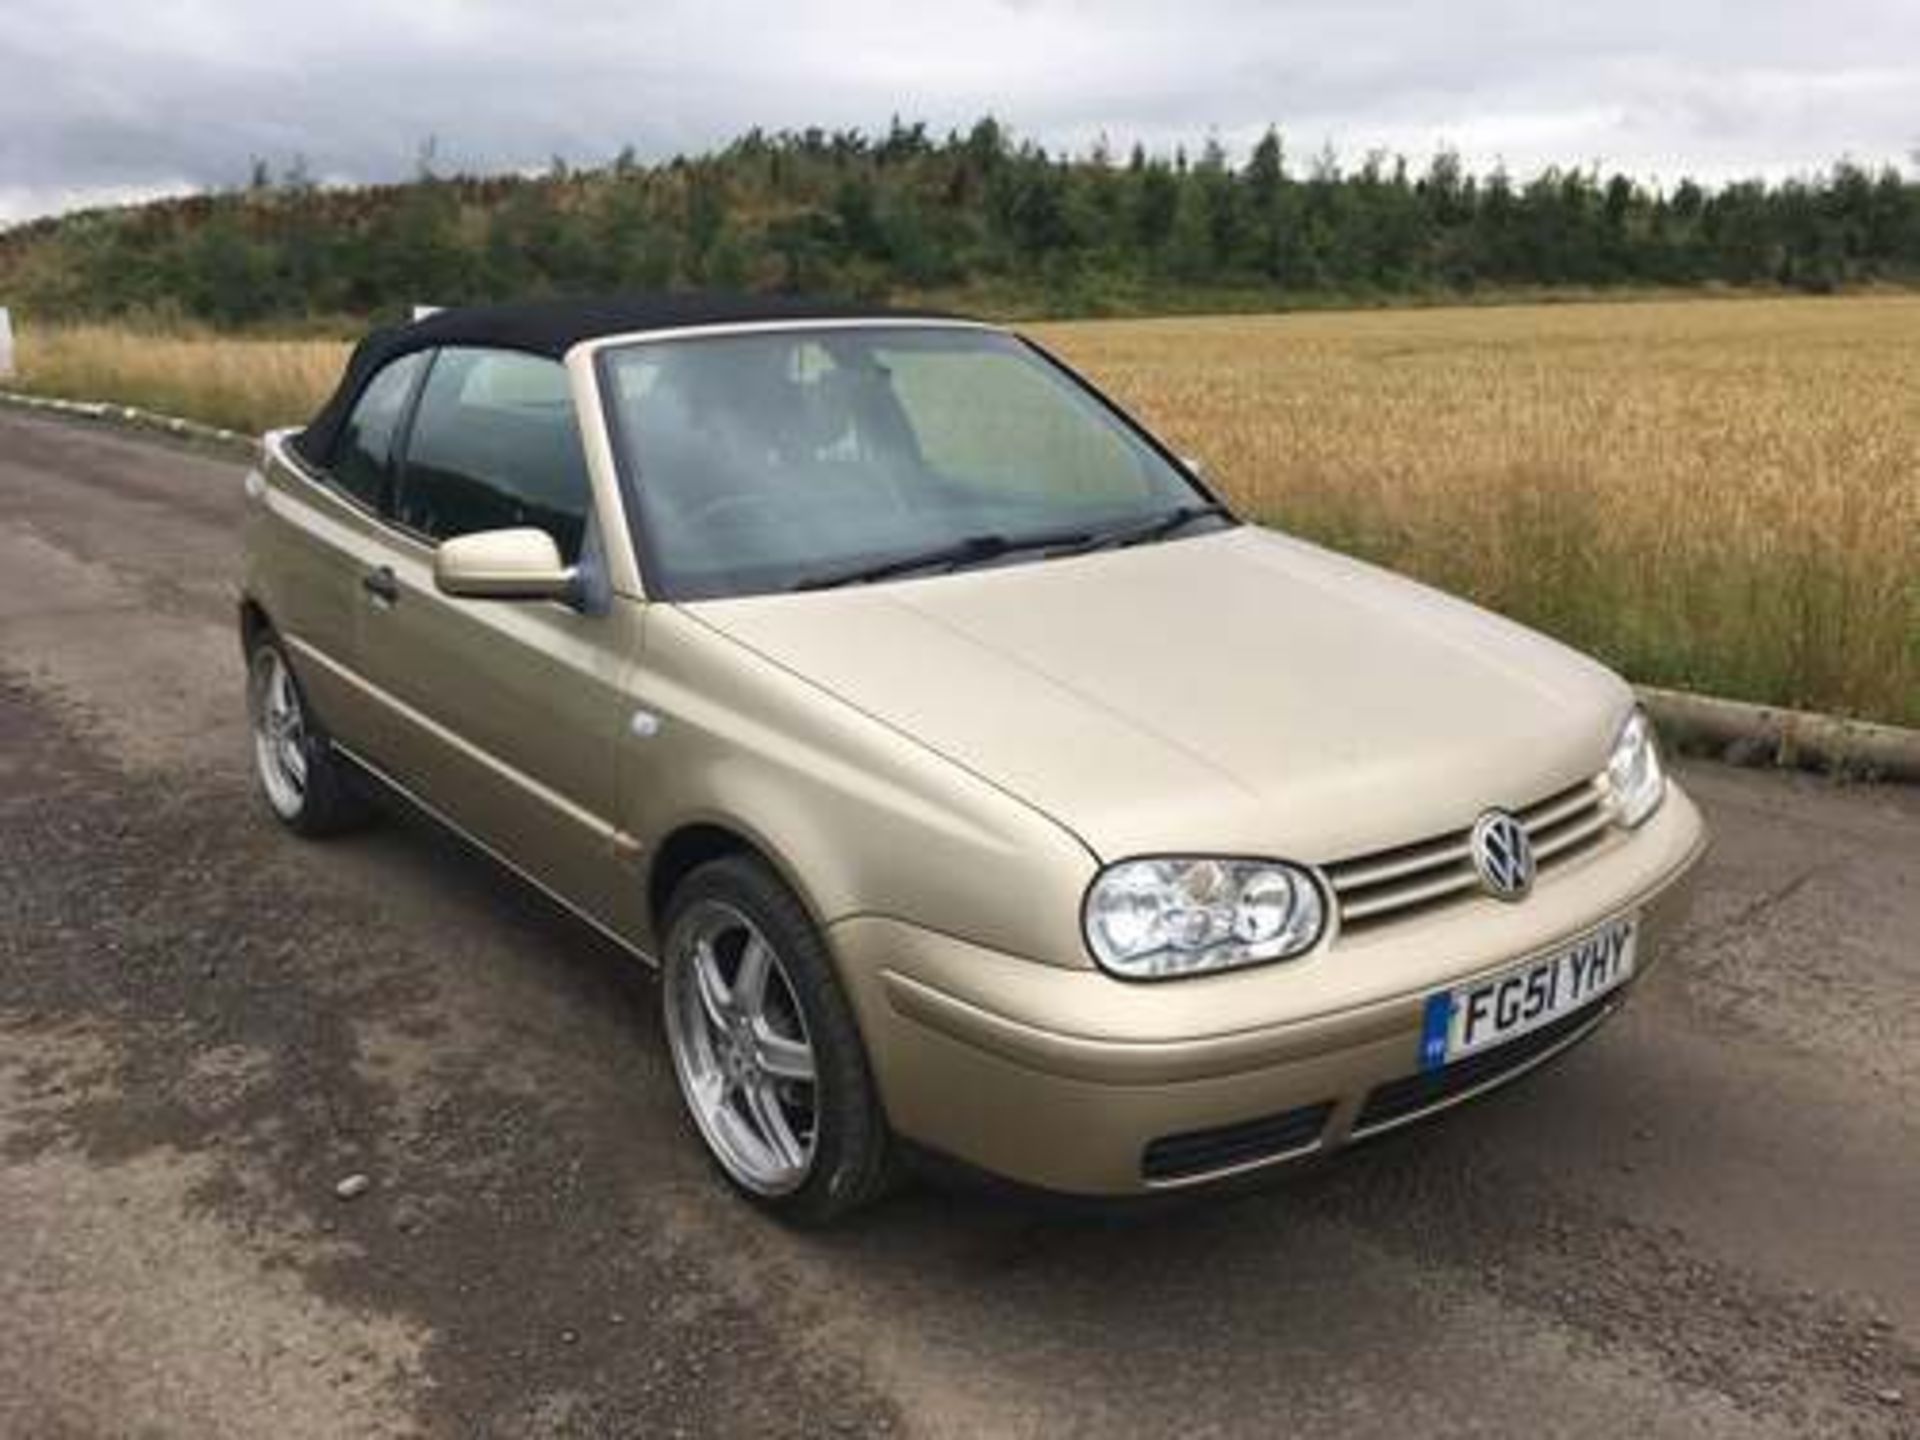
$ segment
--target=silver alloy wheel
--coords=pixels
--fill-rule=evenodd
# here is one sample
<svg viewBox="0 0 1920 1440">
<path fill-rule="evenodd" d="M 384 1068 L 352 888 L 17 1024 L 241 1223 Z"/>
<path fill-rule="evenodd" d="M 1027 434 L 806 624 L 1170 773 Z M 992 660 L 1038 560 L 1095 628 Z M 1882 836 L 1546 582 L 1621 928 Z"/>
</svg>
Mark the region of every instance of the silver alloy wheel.
<svg viewBox="0 0 1920 1440">
<path fill-rule="evenodd" d="M 745 1188 L 768 1197 L 789 1193 L 804 1183 L 812 1167 L 818 1136 L 818 1103 L 815 1057 L 795 992 L 775 950 L 752 921 L 738 909 L 719 901 L 702 901 L 683 916 L 670 937 L 664 1003 L 669 1042 L 679 1085 L 704 1139 L 727 1172 Z"/>
<path fill-rule="evenodd" d="M 256 651 L 251 668 L 249 694 L 257 773 L 271 807 L 284 819 L 298 817 L 305 803 L 308 768 L 304 715 L 292 675 L 280 653 L 269 644 Z"/>
</svg>

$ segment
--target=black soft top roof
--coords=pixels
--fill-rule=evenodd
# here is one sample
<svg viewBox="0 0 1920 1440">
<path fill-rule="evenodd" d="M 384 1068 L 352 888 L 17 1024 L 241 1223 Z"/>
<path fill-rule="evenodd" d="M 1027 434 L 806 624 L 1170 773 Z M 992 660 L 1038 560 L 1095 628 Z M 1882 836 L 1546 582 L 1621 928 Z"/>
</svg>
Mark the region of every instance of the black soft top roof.
<svg viewBox="0 0 1920 1440">
<path fill-rule="evenodd" d="M 946 319 L 953 317 L 930 311 L 898 310 L 875 304 L 761 295 L 674 293 L 550 299 L 445 309 L 409 324 L 373 331 L 356 346 L 338 388 L 295 442 L 302 455 L 317 463 L 325 461 L 368 379 L 391 361 L 409 353 L 446 346 L 479 346 L 517 350 L 558 360 L 578 342 L 610 335 L 721 324 L 811 320 L 915 318 Z"/>
</svg>

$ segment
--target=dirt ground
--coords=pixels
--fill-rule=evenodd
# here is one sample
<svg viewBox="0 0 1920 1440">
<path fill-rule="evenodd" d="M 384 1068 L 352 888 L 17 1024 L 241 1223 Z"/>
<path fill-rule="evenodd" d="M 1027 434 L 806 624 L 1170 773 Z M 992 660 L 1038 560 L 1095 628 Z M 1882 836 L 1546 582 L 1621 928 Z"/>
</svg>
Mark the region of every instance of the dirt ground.
<svg viewBox="0 0 1920 1440">
<path fill-rule="evenodd" d="M 855 1228 L 823 1236 L 787 1233 L 728 1196 L 684 1129 L 660 1044 L 651 976 L 482 860 L 415 820 L 318 847 L 280 833 L 250 792 L 229 591 L 241 473 L 236 464 L 104 430 L 0 412 L 0 1436 L 747 1435 L 1920 1436 L 1920 793 L 1691 764 L 1681 771 L 1717 834 L 1691 927 L 1620 1019 L 1559 1067 L 1439 1124 L 1247 1196 L 1146 1215 L 1068 1216 L 935 1186 L 912 1187 Z M 342 1202 L 335 1183 L 357 1172 L 371 1188 Z"/>
</svg>

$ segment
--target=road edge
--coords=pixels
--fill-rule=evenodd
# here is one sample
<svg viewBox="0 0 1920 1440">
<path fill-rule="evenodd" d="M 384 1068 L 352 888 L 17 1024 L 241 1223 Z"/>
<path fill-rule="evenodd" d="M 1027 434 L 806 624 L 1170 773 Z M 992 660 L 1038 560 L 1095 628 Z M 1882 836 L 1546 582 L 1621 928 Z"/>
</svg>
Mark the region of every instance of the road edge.
<svg viewBox="0 0 1920 1440">
<path fill-rule="evenodd" d="M 1683 752 L 1708 754 L 1734 765 L 1820 770 L 1857 779 L 1920 783 L 1920 730 L 1638 684 L 1635 690 L 1666 741 Z"/>
<path fill-rule="evenodd" d="M 205 443 L 225 449 L 254 453 L 258 445 L 257 437 L 183 418 L 120 403 L 80 401 L 13 390 L 0 390 L 0 405 L 132 427 Z"/>
</svg>

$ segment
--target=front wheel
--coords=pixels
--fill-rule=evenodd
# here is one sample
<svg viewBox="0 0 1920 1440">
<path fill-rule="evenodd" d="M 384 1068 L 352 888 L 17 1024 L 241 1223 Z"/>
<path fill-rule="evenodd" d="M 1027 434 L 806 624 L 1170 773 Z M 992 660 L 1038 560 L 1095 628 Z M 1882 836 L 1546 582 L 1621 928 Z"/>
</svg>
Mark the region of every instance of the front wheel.
<svg viewBox="0 0 1920 1440">
<path fill-rule="evenodd" d="M 277 818 L 294 831 L 313 838 L 349 829 L 365 821 L 368 809 L 345 765 L 313 717 L 281 646 L 271 634 L 261 634 L 248 656 L 248 700 L 255 774 L 264 798 Z"/>
<path fill-rule="evenodd" d="M 861 1040 L 821 939 L 799 901 L 762 862 L 736 855 L 699 867 L 677 888 L 666 913 L 662 1012 L 666 1036 L 682 1098 L 711 1156 L 729 1180 L 755 1202 L 786 1220 L 815 1225 L 834 1222 L 883 1192 L 892 1174 L 890 1137 L 869 1075 Z"/>
</svg>

